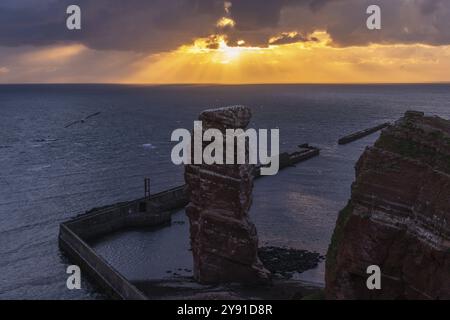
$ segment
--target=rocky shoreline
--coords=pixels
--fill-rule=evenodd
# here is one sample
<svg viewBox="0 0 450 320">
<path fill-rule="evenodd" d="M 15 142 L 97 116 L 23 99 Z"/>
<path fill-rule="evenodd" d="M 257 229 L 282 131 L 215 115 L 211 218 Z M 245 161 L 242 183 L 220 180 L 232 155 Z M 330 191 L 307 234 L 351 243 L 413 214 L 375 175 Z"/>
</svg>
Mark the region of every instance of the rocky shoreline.
<svg viewBox="0 0 450 320">
<path fill-rule="evenodd" d="M 308 270 L 316 268 L 320 262 L 326 258 L 318 253 L 309 251 L 283 247 L 274 247 L 271 246 L 259 248 L 258 253 L 260 259 L 268 270 L 275 276 L 287 279 L 291 279 L 295 273 L 301 273 Z"/>
<path fill-rule="evenodd" d="M 297 300 L 308 299 L 315 300 L 324 298 L 323 288 L 316 284 L 309 283 L 295 279 L 294 275 L 316 268 L 325 258 L 318 253 L 286 247 L 278 247 L 269 246 L 259 248 L 258 255 L 261 261 L 272 274 L 270 283 L 255 285 L 251 285 L 234 282 L 219 284 L 200 284 L 191 276 L 192 270 L 188 269 L 179 269 L 172 271 L 168 270 L 166 279 L 133 282 L 133 284 L 143 292 L 151 299 L 176 299 L 191 300 L 195 299 L 208 300 L 258 300 L 262 299 L 277 300 Z"/>
</svg>

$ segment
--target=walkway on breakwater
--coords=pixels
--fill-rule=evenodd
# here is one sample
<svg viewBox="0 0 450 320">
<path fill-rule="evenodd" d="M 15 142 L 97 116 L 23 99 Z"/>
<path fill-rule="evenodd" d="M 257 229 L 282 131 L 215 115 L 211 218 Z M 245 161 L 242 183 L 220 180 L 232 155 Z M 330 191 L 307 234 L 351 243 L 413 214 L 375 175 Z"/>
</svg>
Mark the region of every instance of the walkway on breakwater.
<svg viewBox="0 0 450 320">
<path fill-rule="evenodd" d="M 127 228 L 136 228 L 155 227 L 170 224 L 172 211 L 185 207 L 188 203 L 188 198 L 183 185 L 148 197 L 110 205 L 99 208 L 95 208 L 70 220 L 60 224 L 59 235 L 59 247 L 68 257 L 70 261 L 79 265 L 87 275 L 109 295 L 114 298 L 140 300 L 149 298 L 145 294 L 116 270 L 89 245 L 90 240 Z M 280 153 L 280 170 L 290 167 L 319 155 L 321 150 L 303 143 L 295 151 Z M 254 172 L 255 178 L 264 177 L 259 174 L 261 166 L 256 166 Z"/>
<path fill-rule="evenodd" d="M 340 145 L 344 145 L 360 139 L 374 133 L 387 127 L 391 124 L 387 122 L 377 126 L 353 133 L 349 135 L 345 136 L 338 140 L 338 144 Z"/>
</svg>

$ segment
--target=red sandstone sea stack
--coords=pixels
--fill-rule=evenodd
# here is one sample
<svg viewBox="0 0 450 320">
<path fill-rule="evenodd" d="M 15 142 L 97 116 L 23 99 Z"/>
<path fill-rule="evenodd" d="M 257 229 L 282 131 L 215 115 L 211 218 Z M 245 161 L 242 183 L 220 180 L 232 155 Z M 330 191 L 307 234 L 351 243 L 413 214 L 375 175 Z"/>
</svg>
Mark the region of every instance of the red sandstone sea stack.
<svg viewBox="0 0 450 320">
<path fill-rule="evenodd" d="M 356 180 L 352 187 L 352 196 L 346 208 L 340 213 L 328 253 L 326 264 L 326 297 L 332 299 L 450 299 L 450 121 L 435 117 L 426 117 L 420 112 L 407 112 L 403 118 L 383 131 L 380 137 L 373 147 L 367 148 L 356 165 Z M 381 290 L 368 290 L 366 283 L 368 276 L 366 270 L 369 265 L 378 265 L 381 270 Z"/>
<path fill-rule="evenodd" d="M 255 226 L 250 220 L 248 214 L 252 201 L 253 177 L 253 166 L 248 164 L 240 165 L 201 165 L 185 165 L 185 178 L 187 185 L 190 202 L 186 208 L 186 212 L 190 220 L 191 245 L 193 254 L 194 266 L 194 278 L 201 283 L 221 283 L 234 282 L 255 284 L 268 282 L 270 273 L 264 267 L 258 257 L 258 239 Z M 251 112 L 249 108 L 242 106 L 231 107 L 204 111 L 199 118 L 203 123 L 203 130 L 214 128 L 219 129 L 224 135 L 226 129 L 242 129 L 246 128 L 251 118 Z"/>
</svg>

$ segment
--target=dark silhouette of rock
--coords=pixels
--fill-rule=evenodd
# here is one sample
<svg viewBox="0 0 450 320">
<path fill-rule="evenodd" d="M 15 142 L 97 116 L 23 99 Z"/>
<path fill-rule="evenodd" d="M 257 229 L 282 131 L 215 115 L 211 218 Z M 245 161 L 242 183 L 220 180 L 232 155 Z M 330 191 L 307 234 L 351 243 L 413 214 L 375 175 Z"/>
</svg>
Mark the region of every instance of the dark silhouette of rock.
<svg viewBox="0 0 450 320">
<path fill-rule="evenodd" d="M 319 253 L 291 248 L 273 247 L 263 247 L 259 249 L 259 256 L 265 267 L 273 274 L 289 279 L 296 273 L 301 273 L 307 270 L 316 268 L 321 260 L 324 258 Z"/>
<path fill-rule="evenodd" d="M 225 283 L 229 282 L 252 283 L 268 283 L 270 273 L 264 267 L 258 257 L 258 240 L 255 226 L 249 219 L 248 214 L 252 201 L 253 177 L 253 166 L 248 164 L 240 165 L 202 165 L 185 165 L 185 178 L 190 202 L 186 208 L 186 212 L 190 220 L 191 245 L 193 254 L 194 266 L 194 278 L 201 283 Z M 246 128 L 251 118 L 251 111 L 247 107 L 241 106 L 224 108 L 204 111 L 199 118 L 203 123 L 203 130 L 214 127 L 224 133 L 226 129 Z"/>
<path fill-rule="evenodd" d="M 351 199 L 345 209 L 340 213 L 326 259 L 326 297 L 332 299 L 450 299 L 450 121 L 435 117 L 425 117 L 423 113 L 410 111 L 401 119 L 383 131 L 380 137 L 373 147 L 367 148 L 356 165 L 356 180 L 353 185 Z M 365 283 L 370 275 L 366 272 L 369 265 L 378 265 L 381 270 L 381 290 L 369 290 Z"/>
</svg>

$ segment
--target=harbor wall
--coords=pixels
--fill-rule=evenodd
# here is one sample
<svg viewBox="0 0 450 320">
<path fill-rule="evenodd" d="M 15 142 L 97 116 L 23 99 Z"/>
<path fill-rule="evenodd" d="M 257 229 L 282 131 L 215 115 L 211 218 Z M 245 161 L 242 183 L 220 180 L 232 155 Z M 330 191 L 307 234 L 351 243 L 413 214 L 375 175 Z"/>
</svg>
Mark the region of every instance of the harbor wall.
<svg viewBox="0 0 450 320">
<path fill-rule="evenodd" d="M 102 287 L 110 296 L 122 299 L 140 300 L 148 298 L 101 257 L 89 244 L 89 241 L 113 232 L 129 228 L 136 228 L 155 227 L 170 223 L 172 214 L 175 210 L 183 208 L 188 204 L 188 199 L 184 185 L 152 195 L 149 197 L 93 209 L 66 222 L 61 223 L 59 235 L 59 246 L 67 255 L 72 262 L 76 263 L 91 277 L 94 282 Z M 319 149 L 301 145 L 299 151 L 284 154 L 283 160 L 280 165 L 280 169 L 286 168 L 315 156 L 319 155 Z"/>
<path fill-rule="evenodd" d="M 69 257 L 73 263 L 77 263 L 88 276 L 111 296 L 120 299 L 143 300 L 147 297 L 101 257 L 88 243 L 91 239 L 122 229 L 137 227 L 155 227 L 170 223 L 171 219 L 171 210 L 182 207 L 188 202 L 184 190 L 184 185 L 156 194 L 147 199 L 142 198 L 137 200 L 92 210 L 60 225 L 59 238 L 59 246 Z"/>
<path fill-rule="evenodd" d="M 82 269 L 94 282 L 100 286 L 111 296 L 120 299 L 145 300 L 146 296 L 133 285 L 99 255 L 84 241 L 65 225 L 61 225 L 59 237 L 59 246 L 70 257 L 73 262 L 78 264 Z"/>
</svg>

